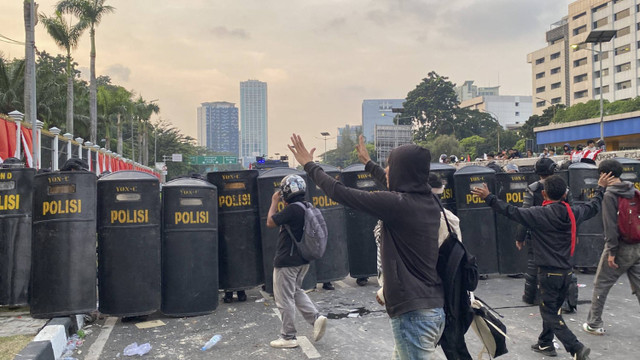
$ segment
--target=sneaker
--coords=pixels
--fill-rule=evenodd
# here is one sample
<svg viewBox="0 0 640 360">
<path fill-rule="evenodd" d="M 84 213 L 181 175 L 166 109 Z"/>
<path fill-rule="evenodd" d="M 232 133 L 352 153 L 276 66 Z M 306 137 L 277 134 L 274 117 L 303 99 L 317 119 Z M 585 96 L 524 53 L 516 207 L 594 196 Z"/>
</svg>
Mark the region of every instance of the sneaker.
<svg viewBox="0 0 640 360">
<path fill-rule="evenodd" d="M 364 277 L 365 278 L 358 278 L 356 281 L 357 285 L 361 286 L 365 286 L 368 282 L 368 278 Z"/>
<path fill-rule="evenodd" d="M 590 348 L 583 346 L 579 351 L 575 353 L 573 359 L 576 360 L 589 360 Z"/>
<path fill-rule="evenodd" d="M 553 344 L 545 346 L 541 346 L 541 345 L 537 343 L 532 345 L 531 344 L 531 349 L 536 352 L 540 353 L 547 356 L 553 357 L 557 356 L 557 353 Z"/>
<path fill-rule="evenodd" d="M 237 293 L 237 297 L 239 302 L 243 302 L 247 300 L 247 296 L 245 292 L 246 291 L 238 291 Z"/>
<path fill-rule="evenodd" d="M 282 338 L 277 338 L 279 339 L 270 342 L 270 346 L 274 348 L 293 348 L 298 347 L 298 343 L 296 339 L 287 340 Z"/>
<path fill-rule="evenodd" d="M 313 338 L 315 342 L 319 341 L 323 336 L 325 332 L 327 319 L 325 316 L 321 315 L 314 321 Z"/>
<path fill-rule="evenodd" d="M 335 289 L 334 285 L 330 282 L 327 282 L 323 283 L 323 284 L 322 288 L 326 290 L 335 290 Z"/>
<path fill-rule="evenodd" d="M 584 323 L 582 327 L 585 332 L 595 335 L 597 335 L 601 336 L 605 334 L 606 330 L 603 328 L 595 328 L 588 325 L 588 323 Z"/>
</svg>

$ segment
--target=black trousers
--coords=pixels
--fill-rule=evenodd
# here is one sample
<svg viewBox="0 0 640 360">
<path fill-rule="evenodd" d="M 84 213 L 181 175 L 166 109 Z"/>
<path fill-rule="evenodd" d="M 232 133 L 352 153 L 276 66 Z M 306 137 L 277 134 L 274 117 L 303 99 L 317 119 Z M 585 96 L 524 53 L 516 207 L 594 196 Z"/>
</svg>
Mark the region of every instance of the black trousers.
<svg viewBox="0 0 640 360">
<path fill-rule="evenodd" d="M 561 314 L 560 309 L 566 297 L 573 273 L 572 270 L 560 269 L 538 268 L 538 279 L 540 302 L 539 308 L 543 323 L 543 330 L 539 336 L 538 343 L 541 346 L 553 346 L 553 341 L 554 335 L 558 338 L 568 352 L 573 354 L 584 346 L 576 337 L 566 325 Z"/>
</svg>

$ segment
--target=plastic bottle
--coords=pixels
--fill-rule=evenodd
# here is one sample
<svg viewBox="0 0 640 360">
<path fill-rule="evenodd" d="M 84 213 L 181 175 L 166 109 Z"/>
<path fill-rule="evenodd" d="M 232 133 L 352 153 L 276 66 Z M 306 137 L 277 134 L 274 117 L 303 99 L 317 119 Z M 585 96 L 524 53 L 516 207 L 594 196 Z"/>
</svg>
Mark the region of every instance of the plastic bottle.
<svg viewBox="0 0 640 360">
<path fill-rule="evenodd" d="M 215 345 L 215 344 L 221 340 L 221 335 L 217 334 L 219 335 L 215 335 L 200 349 L 203 351 L 205 351 L 209 349 Z"/>
</svg>

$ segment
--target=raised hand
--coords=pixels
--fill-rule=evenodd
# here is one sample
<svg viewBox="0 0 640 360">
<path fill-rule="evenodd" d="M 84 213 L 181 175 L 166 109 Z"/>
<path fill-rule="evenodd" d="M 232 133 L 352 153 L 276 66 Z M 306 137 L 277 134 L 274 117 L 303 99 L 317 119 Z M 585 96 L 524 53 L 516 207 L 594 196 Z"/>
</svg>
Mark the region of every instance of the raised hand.
<svg viewBox="0 0 640 360">
<path fill-rule="evenodd" d="M 316 149 L 312 148 L 309 152 L 306 148 L 300 136 L 293 133 L 291 139 L 292 145 L 287 145 L 293 154 L 298 163 L 303 166 L 308 163 L 313 161 L 313 155 Z"/>
<path fill-rule="evenodd" d="M 610 185 L 614 183 L 616 180 L 613 176 L 611 172 L 607 173 L 601 173 L 598 181 L 598 185 L 605 188 Z"/>
<path fill-rule="evenodd" d="M 364 142 L 364 136 L 360 134 L 358 143 L 356 149 L 358 154 L 358 158 L 360 162 L 366 165 L 371 159 L 370 158 L 369 153 Z"/>
<path fill-rule="evenodd" d="M 478 196 L 482 199 L 484 200 L 490 193 L 490 192 L 485 182 L 483 185 L 480 189 L 480 187 L 474 187 L 471 191 L 471 193 Z"/>
</svg>

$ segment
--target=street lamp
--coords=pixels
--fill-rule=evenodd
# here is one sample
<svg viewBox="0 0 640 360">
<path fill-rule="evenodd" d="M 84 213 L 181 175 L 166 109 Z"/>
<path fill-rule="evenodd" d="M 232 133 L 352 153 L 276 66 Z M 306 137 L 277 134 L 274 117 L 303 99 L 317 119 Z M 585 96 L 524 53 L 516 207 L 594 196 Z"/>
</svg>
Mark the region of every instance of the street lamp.
<svg viewBox="0 0 640 360">
<path fill-rule="evenodd" d="M 602 53 L 603 55 L 602 47 L 602 43 L 610 42 L 616 35 L 617 31 L 615 30 L 592 30 L 587 37 L 584 43 L 590 43 L 599 45 L 599 50 L 584 48 L 598 54 L 599 64 L 600 92 L 600 140 L 604 142 L 603 125 L 603 84 L 602 79 L 603 75 L 602 70 Z M 580 49 L 579 43 L 571 46 L 574 50 Z"/>
<path fill-rule="evenodd" d="M 330 135 L 330 133 L 328 132 L 321 132 L 322 137 L 323 135 L 324 141 L 324 147 L 323 162 L 327 163 L 326 162 L 326 158 L 327 146 L 327 139 Z"/>
</svg>

